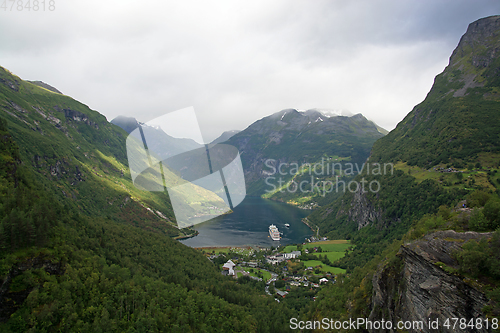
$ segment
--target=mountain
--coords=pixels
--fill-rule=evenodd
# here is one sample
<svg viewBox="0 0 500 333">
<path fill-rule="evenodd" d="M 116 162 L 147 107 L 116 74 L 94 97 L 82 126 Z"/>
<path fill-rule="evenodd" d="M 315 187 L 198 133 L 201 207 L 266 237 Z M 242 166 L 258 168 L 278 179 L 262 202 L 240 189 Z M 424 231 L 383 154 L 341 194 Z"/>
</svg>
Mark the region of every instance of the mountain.
<svg viewBox="0 0 500 333">
<path fill-rule="evenodd" d="M 204 331 L 277 332 L 286 331 L 289 318 L 297 316 L 297 312 L 262 295 L 265 283 L 246 279 L 236 280 L 222 275 L 215 265 L 199 252 L 171 238 L 189 235 L 194 231 L 177 228 L 167 195 L 163 192 L 148 192 L 137 189 L 132 182 L 128 168 L 126 144 L 127 132 L 107 122 L 105 117 L 72 98 L 49 90 L 21 79 L 0 67 L 0 285 L 0 332 L 42 331 L 47 332 L 138 332 L 145 331 L 170 332 L 175 331 L 198 332 Z"/>
<path fill-rule="evenodd" d="M 500 81 L 499 77 L 500 67 L 500 60 L 497 55 L 500 45 L 499 31 L 500 23 L 498 16 L 493 16 L 475 22 L 470 25 L 451 56 L 447 67 L 440 75 L 436 76 L 433 86 L 424 101 L 415 107 L 398 125 L 389 135 L 375 143 L 371 160 L 397 160 L 424 168 L 428 168 L 437 165 L 453 165 L 459 168 L 464 167 L 468 163 L 475 162 L 482 153 L 500 153 L 500 139 L 498 135 L 500 124 L 500 116 L 498 109 L 500 98 Z"/>
<path fill-rule="evenodd" d="M 215 144 L 224 142 L 230 139 L 230 138 L 241 131 L 238 130 L 230 130 L 232 131 L 227 131 L 223 132 L 220 136 L 211 142 L 211 144 Z"/>
<path fill-rule="evenodd" d="M 498 79 L 500 61 L 495 52 L 500 48 L 500 17 L 492 16 L 472 23 L 451 56 L 449 64 L 442 73 L 437 76 L 431 89 L 424 101 L 416 106 L 390 133 L 374 142 L 369 163 L 379 164 L 390 163 L 394 166 L 393 174 L 377 176 L 367 174 L 366 179 L 376 177 L 382 186 L 377 194 L 367 192 L 347 193 L 345 197 L 327 209 L 328 214 L 319 210 L 312 218 L 326 230 L 355 230 L 374 223 L 380 228 L 390 226 L 401 227 L 400 222 L 406 224 L 399 232 L 405 232 L 412 217 L 419 217 L 424 213 L 436 211 L 440 205 L 452 205 L 467 193 L 478 187 L 494 192 L 500 185 L 492 173 L 498 166 L 500 143 L 500 93 L 500 83 Z M 419 194 L 420 190 L 427 192 L 424 196 Z"/>
<path fill-rule="evenodd" d="M 112 122 L 111 123 L 118 126 L 130 134 L 131 132 L 139 126 L 139 123 L 135 118 L 131 117 L 119 116 L 110 121 Z"/>
<path fill-rule="evenodd" d="M 391 132 L 374 143 L 367 168 L 354 179 L 378 183 L 376 188 L 348 192 L 334 202 L 313 212 L 308 218 L 311 224 L 320 228 L 322 234 L 335 238 L 349 238 L 356 246 L 338 264 L 347 269 L 351 276 L 320 295 L 310 315 L 321 313 L 321 317 L 362 317 L 374 321 L 389 320 L 395 323 L 399 321 L 421 322 L 425 325 L 420 328 L 412 327 L 409 332 L 432 332 L 429 322 L 439 321 L 439 330 L 447 332 L 490 331 L 484 326 L 453 327 L 447 318 L 463 318 L 470 323 L 488 318 L 497 320 L 500 313 L 500 257 L 498 252 L 500 235 L 500 181 L 498 177 L 500 137 L 500 61 L 497 53 L 500 48 L 500 16 L 492 16 L 471 23 L 450 58 L 449 64 L 442 73 L 436 76 L 433 86 L 423 102 L 417 105 Z M 344 300 L 332 307 L 331 298 Z M 372 172 L 378 166 L 382 166 L 382 172 Z M 379 332 L 373 328 L 366 329 L 371 332 Z"/>
<path fill-rule="evenodd" d="M 51 193 L 69 209 L 77 211 L 88 216 L 102 216 L 118 221 L 124 221 L 148 229 L 154 229 L 171 236 L 182 236 L 186 234 L 177 228 L 169 200 L 165 193 L 140 191 L 132 183 L 129 172 L 125 142 L 128 133 L 106 121 L 105 117 L 81 103 L 67 96 L 46 89 L 19 78 L 3 68 L 0 68 L 0 115 L 8 121 L 8 129 L 20 149 L 20 155 L 23 162 L 36 176 L 44 190 Z"/>
<path fill-rule="evenodd" d="M 259 195 L 292 203 L 306 203 L 314 197 L 321 197 L 322 193 L 314 192 L 311 180 L 312 167 L 318 163 L 328 164 L 337 163 L 345 168 L 346 164 L 362 164 L 368 156 L 372 145 L 375 140 L 383 136 L 375 124 L 360 114 L 349 116 L 345 116 L 323 113 L 315 109 L 308 110 L 302 112 L 295 109 L 285 109 L 255 122 L 247 128 L 231 137 L 226 143 L 233 145 L 239 149 L 244 169 L 248 192 L 251 195 Z M 334 179 L 331 169 L 320 174 L 318 169 L 315 175 L 315 181 L 330 181 Z M 304 192 L 298 191 L 291 193 L 287 189 L 293 180 L 298 183 L 307 181 L 309 183 L 303 186 Z M 344 173 L 339 176 L 351 176 Z M 283 181 L 283 186 L 279 185 L 279 181 Z"/>
<path fill-rule="evenodd" d="M 146 124 L 138 122 L 135 118 L 129 117 L 118 116 L 110 122 L 120 127 L 130 134 L 135 129 L 140 126 L 143 133 L 148 139 L 147 146 L 148 144 L 148 149 L 158 153 L 158 157 L 162 160 L 180 153 L 200 148 L 202 145 L 191 139 L 181 138 L 175 138 L 165 133 L 162 129 L 155 126 L 150 126 Z"/>
</svg>

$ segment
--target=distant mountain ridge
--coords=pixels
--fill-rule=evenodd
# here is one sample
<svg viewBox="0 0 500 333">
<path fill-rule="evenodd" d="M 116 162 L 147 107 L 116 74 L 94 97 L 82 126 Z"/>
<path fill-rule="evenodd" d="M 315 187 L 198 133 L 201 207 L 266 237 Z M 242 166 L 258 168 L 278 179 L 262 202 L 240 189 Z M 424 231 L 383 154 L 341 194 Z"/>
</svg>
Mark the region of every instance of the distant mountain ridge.
<svg viewBox="0 0 500 333">
<path fill-rule="evenodd" d="M 283 163 L 314 163 L 319 161 L 323 158 L 340 158 L 345 161 L 362 164 L 367 158 L 372 145 L 375 140 L 383 136 L 375 124 L 360 114 L 349 116 L 328 116 L 315 109 L 300 111 L 296 109 L 285 109 L 256 121 L 247 128 L 231 137 L 227 142 L 238 148 L 240 152 L 245 173 L 248 192 L 254 195 L 262 195 L 269 189 L 265 183 L 269 167 L 265 165 L 267 160 L 276 165 Z"/>
<path fill-rule="evenodd" d="M 137 128 L 139 125 L 138 121 L 134 118 L 133 117 L 117 116 L 117 117 L 110 121 L 110 123 L 111 123 L 118 126 L 130 134 L 133 130 Z"/>
<path fill-rule="evenodd" d="M 182 152 L 193 150 L 201 147 L 202 145 L 191 139 L 181 138 L 175 138 L 165 133 L 162 129 L 142 123 L 138 122 L 135 118 L 131 117 L 118 116 L 111 121 L 111 123 L 120 127 L 130 134 L 135 129 L 140 126 L 143 132 L 149 139 L 147 143 L 148 147 L 153 151 L 162 152 L 158 155 L 162 160 Z"/>
<path fill-rule="evenodd" d="M 210 144 L 227 143 L 239 149 L 245 175 L 247 191 L 250 195 L 264 195 L 264 197 L 296 204 L 296 200 L 315 206 L 333 199 L 316 198 L 314 202 L 309 202 L 320 195 L 325 196 L 318 193 L 299 193 L 290 195 L 279 190 L 273 185 L 266 184 L 269 169 L 281 164 L 294 163 L 298 164 L 331 162 L 356 164 L 360 167 L 365 162 L 372 144 L 378 138 L 384 135 L 386 131 L 360 114 L 354 115 L 345 110 L 313 109 L 301 111 L 294 109 L 285 109 L 256 121 L 243 131 L 226 131 Z M 175 155 L 177 151 L 184 152 L 202 147 L 192 140 L 174 138 L 164 133 L 161 129 L 141 123 L 134 118 L 120 116 L 110 121 L 130 133 L 138 127 L 149 137 L 147 145 L 154 151 L 169 151 L 163 156 L 158 156 L 162 159 Z M 300 180 L 291 174 L 280 176 L 277 182 Z M 332 174 L 318 175 L 316 182 L 334 180 Z M 343 181 L 350 179 L 354 175 L 348 175 Z M 313 190 L 312 180 L 308 189 Z"/>
<path fill-rule="evenodd" d="M 233 136 L 238 133 L 242 131 L 238 130 L 230 130 L 232 131 L 227 131 L 223 132 L 220 136 L 211 142 L 211 144 L 215 144 L 224 142 L 228 140 Z"/>
</svg>

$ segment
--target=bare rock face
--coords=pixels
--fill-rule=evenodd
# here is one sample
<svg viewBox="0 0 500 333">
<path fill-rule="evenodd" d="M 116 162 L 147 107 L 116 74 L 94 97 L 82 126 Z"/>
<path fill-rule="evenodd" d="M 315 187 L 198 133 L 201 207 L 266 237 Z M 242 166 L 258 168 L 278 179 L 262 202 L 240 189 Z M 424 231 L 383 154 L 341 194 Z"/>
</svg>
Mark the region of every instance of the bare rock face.
<svg viewBox="0 0 500 333">
<path fill-rule="evenodd" d="M 383 213 L 381 209 L 377 209 L 374 205 L 366 196 L 367 192 L 364 192 L 360 187 L 359 191 L 355 192 L 353 199 L 351 202 L 350 207 L 347 213 L 350 221 L 355 221 L 358 227 L 358 230 L 366 226 L 383 220 Z"/>
<path fill-rule="evenodd" d="M 488 67 L 493 60 L 498 56 L 499 49 L 497 40 L 500 32 L 500 15 L 483 18 L 470 24 L 466 32 L 462 37 L 457 47 L 450 58 L 450 65 L 453 65 L 458 62 L 460 58 L 472 54 L 472 65 L 477 68 L 483 68 Z"/>
<path fill-rule="evenodd" d="M 470 239 L 479 239 L 485 237 L 491 237 L 491 233 L 459 233 L 452 231 L 444 231 L 427 235 L 424 239 L 401 246 L 396 261 L 379 268 L 373 279 L 372 309 L 369 317 L 371 321 L 389 320 L 395 323 L 399 321 L 423 322 L 422 329 L 407 330 L 411 332 L 472 332 L 470 328 L 463 329 L 443 326 L 448 318 L 464 318 L 468 321 L 472 318 L 479 318 L 486 319 L 481 309 L 487 304 L 488 300 L 486 296 L 472 286 L 466 283 L 458 276 L 450 274 L 440 267 L 440 263 L 444 263 L 453 267 L 456 263 L 451 254 L 461 248 L 461 244 Z M 439 321 L 439 330 L 431 329 L 428 322 Z M 393 329 L 381 330 L 375 332 L 396 332 L 395 326 Z M 474 332 L 490 332 L 485 327 Z"/>
</svg>

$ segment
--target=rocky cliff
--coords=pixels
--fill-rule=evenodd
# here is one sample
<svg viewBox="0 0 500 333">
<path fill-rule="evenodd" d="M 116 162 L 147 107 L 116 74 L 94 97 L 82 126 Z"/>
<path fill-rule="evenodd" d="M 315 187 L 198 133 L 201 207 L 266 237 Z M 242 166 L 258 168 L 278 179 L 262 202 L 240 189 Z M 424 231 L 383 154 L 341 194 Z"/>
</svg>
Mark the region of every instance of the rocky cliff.
<svg viewBox="0 0 500 333">
<path fill-rule="evenodd" d="M 459 233 L 449 230 L 432 233 L 417 241 L 401 246 L 396 260 L 379 268 L 372 280 L 373 285 L 372 308 L 369 319 L 373 321 L 382 320 L 389 320 L 393 322 L 403 321 L 420 322 L 424 323 L 423 330 L 409 330 L 409 332 L 435 332 L 439 330 L 429 329 L 429 321 L 434 322 L 438 319 L 440 332 L 489 332 L 485 327 L 476 330 L 444 327 L 447 318 L 464 318 L 468 320 L 479 318 L 485 319 L 482 309 L 488 302 L 488 298 L 473 286 L 473 281 L 468 281 L 446 271 L 458 267 L 457 263 L 453 257 L 453 253 L 461 249 L 461 245 L 465 242 L 472 239 L 476 240 L 491 237 L 493 233 L 479 233 L 473 232 Z M 393 329 L 384 332 L 397 332 Z"/>
<path fill-rule="evenodd" d="M 364 191 L 360 188 L 359 190 L 354 193 L 352 199 L 346 202 L 339 211 L 337 215 L 338 217 L 344 214 L 348 216 L 348 221 L 354 222 L 357 226 L 358 230 L 368 225 L 384 221 L 383 211 L 375 206 L 370 200 L 367 196 L 368 191 Z"/>
</svg>

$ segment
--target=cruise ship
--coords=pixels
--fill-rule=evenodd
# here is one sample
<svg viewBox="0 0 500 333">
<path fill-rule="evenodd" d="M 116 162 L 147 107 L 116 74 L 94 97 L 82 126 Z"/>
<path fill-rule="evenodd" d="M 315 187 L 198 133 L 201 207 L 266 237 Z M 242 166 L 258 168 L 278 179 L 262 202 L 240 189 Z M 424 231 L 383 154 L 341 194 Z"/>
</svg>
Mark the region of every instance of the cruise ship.
<svg viewBox="0 0 500 333">
<path fill-rule="evenodd" d="M 273 224 L 269 226 L 269 231 L 270 237 L 274 240 L 280 240 L 280 234 L 278 228 L 274 225 Z"/>
</svg>

